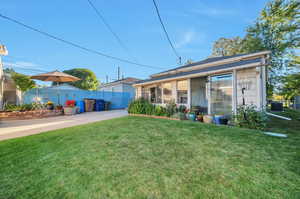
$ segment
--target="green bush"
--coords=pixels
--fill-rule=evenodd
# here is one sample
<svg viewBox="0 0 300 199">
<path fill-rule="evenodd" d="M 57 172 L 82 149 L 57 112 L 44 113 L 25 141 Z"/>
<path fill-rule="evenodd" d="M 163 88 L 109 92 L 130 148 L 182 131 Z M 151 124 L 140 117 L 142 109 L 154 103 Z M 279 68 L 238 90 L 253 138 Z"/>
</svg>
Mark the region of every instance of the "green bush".
<svg viewBox="0 0 300 199">
<path fill-rule="evenodd" d="M 264 130 L 266 126 L 267 122 L 267 115 L 262 111 L 257 111 L 256 106 L 252 105 L 242 105 L 237 108 L 237 114 L 233 116 L 234 122 L 234 124 L 239 127 L 247 128 L 252 129 Z"/>
<path fill-rule="evenodd" d="M 173 115 L 177 112 L 177 108 L 175 102 L 171 102 L 167 104 L 166 107 L 166 113 L 167 117 L 171 117 Z"/>
<path fill-rule="evenodd" d="M 16 105 L 10 104 L 6 104 L 4 108 L 5 111 L 25 111 L 36 110 L 43 109 L 44 107 L 44 105 L 35 103 L 33 103 L 29 104 Z"/>
<path fill-rule="evenodd" d="M 155 109 L 153 105 L 146 100 L 142 98 L 140 98 L 135 100 L 130 103 L 128 109 L 128 113 L 135 114 L 149 114 L 149 115 L 153 114 L 153 113 Z"/>
<path fill-rule="evenodd" d="M 163 106 L 156 105 L 155 108 L 154 115 L 159 116 L 167 116 L 167 113 L 166 108 L 162 107 Z"/>
<path fill-rule="evenodd" d="M 178 112 L 184 113 L 186 110 L 187 109 L 185 105 L 180 105 L 178 108 Z"/>
</svg>

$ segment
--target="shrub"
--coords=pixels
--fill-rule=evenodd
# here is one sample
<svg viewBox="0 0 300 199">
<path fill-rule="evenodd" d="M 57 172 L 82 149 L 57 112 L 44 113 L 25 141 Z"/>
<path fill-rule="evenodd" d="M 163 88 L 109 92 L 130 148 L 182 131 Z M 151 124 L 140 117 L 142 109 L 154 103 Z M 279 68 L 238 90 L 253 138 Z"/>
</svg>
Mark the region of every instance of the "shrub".
<svg viewBox="0 0 300 199">
<path fill-rule="evenodd" d="M 150 114 L 154 112 L 154 109 L 153 105 L 146 100 L 142 98 L 138 98 L 140 99 L 137 99 L 131 102 L 128 107 L 128 113 L 137 114 Z"/>
<path fill-rule="evenodd" d="M 44 105 L 35 103 L 33 103 L 29 104 L 16 105 L 10 104 L 6 104 L 4 108 L 5 111 L 27 111 L 34 110 L 43 109 L 44 107 Z"/>
<path fill-rule="evenodd" d="M 237 113 L 234 117 L 234 124 L 239 127 L 254 129 L 263 130 L 265 129 L 267 120 L 267 116 L 266 116 L 265 112 L 261 111 L 257 111 L 256 106 L 252 105 L 242 105 L 237 108 Z"/>
<path fill-rule="evenodd" d="M 154 115 L 159 116 L 166 116 L 167 115 L 166 110 L 167 109 L 161 106 L 157 105 L 156 104 L 155 109 Z"/>
<path fill-rule="evenodd" d="M 178 112 L 185 113 L 186 109 L 187 109 L 185 105 L 180 105 L 178 108 Z"/>
<path fill-rule="evenodd" d="M 173 115 L 177 112 L 177 108 L 175 102 L 171 102 L 167 104 L 166 107 L 166 113 L 167 117 L 171 117 Z"/>
</svg>

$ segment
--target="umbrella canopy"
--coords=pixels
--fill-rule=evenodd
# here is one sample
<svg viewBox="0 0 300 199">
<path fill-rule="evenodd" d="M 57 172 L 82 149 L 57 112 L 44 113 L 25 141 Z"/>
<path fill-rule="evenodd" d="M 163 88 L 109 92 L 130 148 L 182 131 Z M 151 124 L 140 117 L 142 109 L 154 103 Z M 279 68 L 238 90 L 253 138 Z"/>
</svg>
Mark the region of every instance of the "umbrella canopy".
<svg viewBox="0 0 300 199">
<path fill-rule="evenodd" d="M 55 72 L 44 73 L 37 75 L 32 76 L 29 78 L 34 79 L 35 79 L 43 81 L 62 82 L 72 82 L 77 81 L 82 79 L 76 77 L 62 72 L 57 71 L 53 71 Z"/>
</svg>

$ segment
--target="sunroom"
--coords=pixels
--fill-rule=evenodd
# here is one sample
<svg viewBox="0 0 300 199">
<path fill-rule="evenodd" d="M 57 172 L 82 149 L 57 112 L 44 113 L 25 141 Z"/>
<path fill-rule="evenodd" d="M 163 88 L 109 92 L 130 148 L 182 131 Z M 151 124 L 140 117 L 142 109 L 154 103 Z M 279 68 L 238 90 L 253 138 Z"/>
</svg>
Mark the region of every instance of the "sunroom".
<svg viewBox="0 0 300 199">
<path fill-rule="evenodd" d="M 230 114 L 237 110 L 238 105 L 247 104 L 253 104 L 259 109 L 263 109 L 266 104 L 266 70 L 269 51 L 225 57 L 221 57 L 209 58 L 205 60 L 191 64 L 183 66 L 167 71 L 152 75 L 149 79 L 138 82 L 134 85 L 136 89 L 136 98 L 142 97 L 149 100 L 151 103 L 164 106 L 168 103 L 174 102 L 178 105 L 184 105 L 188 108 L 196 109 L 205 114 Z"/>
</svg>

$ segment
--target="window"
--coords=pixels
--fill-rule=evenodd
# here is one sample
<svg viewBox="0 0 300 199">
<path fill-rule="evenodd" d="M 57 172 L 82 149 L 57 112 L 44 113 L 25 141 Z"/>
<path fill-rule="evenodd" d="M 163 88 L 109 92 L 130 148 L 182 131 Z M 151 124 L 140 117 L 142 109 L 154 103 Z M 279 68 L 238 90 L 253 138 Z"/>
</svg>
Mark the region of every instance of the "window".
<svg viewBox="0 0 300 199">
<path fill-rule="evenodd" d="M 172 84 L 170 83 L 164 83 L 163 86 L 163 99 L 164 103 L 169 103 L 171 102 L 173 98 L 172 97 Z"/>
<path fill-rule="evenodd" d="M 232 111 L 232 74 L 225 74 L 227 75 L 223 75 L 215 76 L 211 77 L 211 94 L 210 98 L 211 108 L 211 113 L 216 114 L 230 114 Z"/>
<path fill-rule="evenodd" d="M 161 85 L 158 85 L 156 88 L 157 95 L 156 102 L 157 103 L 162 103 L 162 90 Z"/>
<path fill-rule="evenodd" d="M 150 102 L 153 103 L 161 103 L 162 101 L 162 91 L 161 86 L 156 86 L 158 87 L 154 87 L 150 88 Z"/>
<path fill-rule="evenodd" d="M 144 87 L 142 87 L 142 92 L 141 90 L 142 94 L 141 92 L 142 99 L 143 98 L 147 100 L 149 100 L 149 89 Z"/>
<path fill-rule="evenodd" d="M 152 103 L 156 103 L 156 89 L 157 88 L 153 87 L 151 88 L 150 89 L 150 102 Z"/>
<path fill-rule="evenodd" d="M 187 80 L 183 80 L 181 81 L 177 81 L 177 103 L 183 104 L 187 104 L 188 98 L 187 94 L 188 88 L 187 89 L 188 85 Z"/>
</svg>

